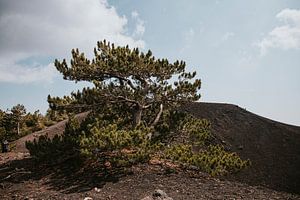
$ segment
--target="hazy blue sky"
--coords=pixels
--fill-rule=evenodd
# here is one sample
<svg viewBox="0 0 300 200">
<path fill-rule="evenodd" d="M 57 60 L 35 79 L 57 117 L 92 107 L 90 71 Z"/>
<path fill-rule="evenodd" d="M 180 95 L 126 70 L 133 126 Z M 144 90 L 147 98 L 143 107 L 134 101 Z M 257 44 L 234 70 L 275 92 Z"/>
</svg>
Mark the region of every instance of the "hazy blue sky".
<svg viewBox="0 0 300 200">
<path fill-rule="evenodd" d="M 253 0 L 249 1 L 235 0 L 147 0 L 54 0 L 50 1 L 32 0 L 23 1 L 13 0 L 0 0 L 0 108 L 5 110 L 18 103 L 22 103 L 31 111 L 38 109 L 44 112 L 48 107 L 46 99 L 48 94 L 61 96 L 69 94 L 73 90 L 80 88 L 84 85 L 62 80 L 62 76 L 57 73 L 52 63 L 55 58 L 70 58 L 70 52 L 72 48 L 79 48 L 91 56 L 95 45 L 98 40 L 106 39 L 121 45 L 137 46 L 145 50 L 150 49 L 156 57 L 165 57 L 172 61 L 176 59 L 182 59 L 186 61 L 188 70 L 196 70 L 203 83 L 201 91 L 202 101 L 232 103 L 263 116 L 291 124 L 300 125 L 300 0 Z"/>
</svg>

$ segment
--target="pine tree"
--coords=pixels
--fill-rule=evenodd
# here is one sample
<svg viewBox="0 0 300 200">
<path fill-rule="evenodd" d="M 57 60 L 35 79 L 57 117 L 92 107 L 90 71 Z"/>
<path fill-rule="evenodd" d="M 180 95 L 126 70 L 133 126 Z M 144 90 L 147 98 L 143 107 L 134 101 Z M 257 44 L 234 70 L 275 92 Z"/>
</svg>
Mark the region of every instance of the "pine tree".
<svg viewBox="0 0 300 200">
<path fill-rule="evenodd" d="M 105 41 L 97 42 L 97 46 L 94 50 L 94 57 L 91 61 L 82 53 L 77 49 L 72 49 L 72 58 L 69 65 L 65 59 L 61 61 L 55 60 L 56 69 L 63 75 L 64 79 L 74 81 L 88 81 L 94 84 L 94 88 L 84 88 L 82 91 L 74 92 L 69 96 L 65 96 L 62 98 L 48 96 L 49 105 L 51 109 L 67 109 L 79 112 L 86 110 L 99 109 L 104 106 L 119 106 L 121 112 L 125 110 L 132 115 L 131 120 L 131 124 L 135 127 L 139 126 L 142 122 L 148 126 L 153 127 L 158 123 L 164 111 L 190 101 L 197 101 L 200 97 L 198 91 L 201 85 L 201 81 L 195 78 L 197 72 L 185 72 L 186 65 L 184 61 L 176 61 L 172 64 L 166 59 L 156 59 L 150 50 L 146 53 L 140 52 L 138 48 L 130 49 L 127 45 L 126 47 L 116 46 Z"/>
<path fill-rule="evenodd" d="M 17 135 L 20 135 L 20 125 L 22 121 L 22 117 L 26 114 L 26 110 L 24 106 L 25 105 L 20 104 L 16 104 L 18 105 L 12 107 L 11 111 L 12 115 L 11 114 L 12 119 L 16 125 L 17 131 Z"/>
<path fill-rule="evenodd" d="M 1 142 L 5 139 L 6 135 L 5 123 L 5 119 L 6 113 L 0 109 L 0 142 Z"/>
</svg>

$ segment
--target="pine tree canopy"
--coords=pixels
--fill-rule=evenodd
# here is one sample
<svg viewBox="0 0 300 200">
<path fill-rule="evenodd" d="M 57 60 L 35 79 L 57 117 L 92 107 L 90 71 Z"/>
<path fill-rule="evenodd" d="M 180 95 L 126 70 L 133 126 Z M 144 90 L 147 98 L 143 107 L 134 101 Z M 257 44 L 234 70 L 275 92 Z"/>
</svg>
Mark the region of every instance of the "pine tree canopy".
<svg viewBox="0 0 300 200">
<path fill-rule="evenodd" d="M 17 104 L 17 105 L 12 107 L 10 111 L 11 111 L 11 112 L 15 117 L 16 118 L 22 118 L 20 117 L 26 114 L 26 110 L 25 106 L 21 104 Z"/>
<path fill-rule="evenodd" d="M 74 92 L 70 96 L 66 96 L 62 98 L 48 96 L 48 101 L 51 109 L 67 109 L 81 111 L 98 109 L 104 106 L 120 106 L 120 108 L 125 109 L 132 114 L 132 124 L 134 127 L 143 122 L 150 126 L 154 126 L 158 122 L 163 111 L 190 101 L 197 101 L 200 97 L 199 90 L 201 86 L 201 79 L 195 79 L 196 72 L 185 72 L 186 65 L 184 61 L 176 61 L 172 64 L 166 59 L 156 59 L 150 50 L 146 53 L 141 52 L 138 48 L 130 49 L 127 45 L 126 47 L 116 46 L 105 41 L 97 42 L 97 46 L 94 50 L 94 57 L 91 61 L 82 53 L 77 49 L 72 49 L 72 58 L 69 65 L 65 59 L 61 61 L 55 60 L 55 66 L 58 71 L 63 74 L 64 79 L 74 81 L 88 81 L 94 84 L 94 88 L 84 88 L 82 91 Z M 152 113 L 152 119 L 142 115 Z"/>
</svg>

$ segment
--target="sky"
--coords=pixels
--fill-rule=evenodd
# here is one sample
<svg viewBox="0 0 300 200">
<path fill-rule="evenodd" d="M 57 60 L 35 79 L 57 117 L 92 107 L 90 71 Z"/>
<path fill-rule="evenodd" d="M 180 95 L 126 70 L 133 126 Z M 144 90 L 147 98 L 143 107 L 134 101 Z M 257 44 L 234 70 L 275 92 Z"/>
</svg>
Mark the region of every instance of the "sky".
<svg viewBox="0 0 300 200">
<path fill-rule="evenodd" d="M 150 49 L 156 58 L 166 58 L 171 61 L 184 60 L 187 64 L 187 71 L 197 71 L 197 77 L 202 80 L 201 101 L 206 102 L 232 103 L 260 115 L 277 121 L 300 126 L 300 0 L 253 0 L 249 1 L 233 0 L 150 0 L 41 0 L 0 0 L 0 109 L 5 110 L 19 103 L 24 104 L 28 111 L 39 110 L 44 113 L 48 108 L 47 95 L 56 96 L 68 95 L 72 91 L 80 89 L 89 83 L 76 83 L 63 80 L 62 75 L 57 72 L 53 64 L 54 59 L 70 59 L 72 48 L 79 48 L 91 59 L 96 42 L 105 39 L 119 45 L 128 45 L 132 47 L 138 47 L 143 51 Z"/>
</svg>

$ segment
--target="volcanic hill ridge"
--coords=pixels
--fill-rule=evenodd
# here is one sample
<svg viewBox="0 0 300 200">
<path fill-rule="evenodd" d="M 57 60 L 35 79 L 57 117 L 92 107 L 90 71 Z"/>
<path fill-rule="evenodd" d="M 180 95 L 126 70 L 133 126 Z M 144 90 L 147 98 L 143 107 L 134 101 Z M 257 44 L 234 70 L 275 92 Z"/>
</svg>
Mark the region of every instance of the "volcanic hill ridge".
<svg viewBox="0 0 300 200">
<path fill-rule="evenodd" d="M 217 185 L 220 184 L 225 187 L 226 186 L 229 192 L 233 189 L 243 191 L 254 191 L 253 195 L 249 194 L 245 194 L 245 198 L 250 197 L 255 197 L 255 192 L 257 197 L 262 194 L 267 196 L 260 196 L 264 198 L 271 194 L 270 198 L 276 196 L 277 192 L 272 190 L 282 191 L 293 193 L 300 194 L 300 127 L 277 122 L 257 115 L 235 105 L 230 104 L 212 103 L 200 103 L 196 102 L 182 106 L 179 110 L 190 113 L 198 118 L 204 118 L 210 121 L 212 126 L 212 135 L 227 149 L 238 153 L 242 158 L 251 160 L 252 164 L 249 168 L 236 174 L 225 177 L 220 177 L 221 181 L 213 182 Z M 25 145 L 25 141 L 34 139 L 41 135 L 47 135 L 52 138 L 55 134 L 62 134 L 67 120 L 65 120 L 43 130 L 26 136 L 14 142 L 15 147 L 14 151 L 7 154 L 0 154 L 0 172 L 4 177 L 6 171 L 11 173 L 7 163 L 19 160 L 20 162 L 17 166 L 22 165 L 23 155 L 28 155 Z M 194 179 L 190 180 L 186 177 L 176 178 L 176 176 L 185 176 L 180 174 L 178 175 L 171 175 L 170 179 L 187 181 L 187 185 L 191 184 L 190 188 L 186 188 L 186 192 L 194 187 L 193 181 L 197 184 Z M 144 184 L 143 177 L 144 175 L 155 182 L 157 174 L 152 176 L 150 171 L 133 176 L 138 176 L 136 180 L 141 179 L 140 184 Z M 200 189 L 195 188 L 195 191 L 190 191 L 184 196 L 190 199 L 203 199 L 198 197 L 192 198 L 193 193 Z M 79 120 L 83 120 L 88 113 L 82 113 L 76 116 Z M 141 185 L 142 190 L 140 195 L 144 194 L 148 186 Z M 176 199 L 174 194 L 178 190 L 166 190 Z M 263 188 L 269 188 L 273 190 L 250 188 L 260 186 Z M 127 180 L 135 179 L 128 176 L 123 180 L 124 184 Z M 201 197 L 204 195 L 208 199 L 214 199 L 215 196 L 210 197 L 203 193 Z M 160 180 L 164 180 L 169 181 L 168 177 L 162 176 Z M 290 196 L 278 193 L 280 198 Z M 3 191 L 13 192 L 13 186 L 10 190 L 0 189 Z M 117 190 L 111 184 L 109 190 Z M 300 197 L 297 195 L 291 199 L 298 199 Z M 210 189 L 211 183 L 206 183 Z M 122 185 L 122 181 L 115 184 Z M 22 185 L 25 181 L 17 183 Z M 17 184 L 13 180 L 11 184 Z M 153 185 L 149 188 L 155 189 Z M 247 186 L 242 184 L 253 185 Z M 45 176 L 48 180 L 49 176 Z M 103 191 L 107 190 L 104 187 Z M 119 193 L 122 194 L 122 189 Z M 125 190 L 130 190 L 125 188 L 123 194 Z M 162 181 L 161 185 L 164 185 Z"/>
</svg>

